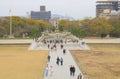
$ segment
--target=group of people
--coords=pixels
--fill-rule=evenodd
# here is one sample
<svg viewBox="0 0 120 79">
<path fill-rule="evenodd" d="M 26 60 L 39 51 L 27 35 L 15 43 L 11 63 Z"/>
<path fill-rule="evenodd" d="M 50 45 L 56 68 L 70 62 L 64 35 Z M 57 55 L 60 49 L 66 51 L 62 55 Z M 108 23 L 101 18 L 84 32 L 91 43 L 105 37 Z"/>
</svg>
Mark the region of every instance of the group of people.
<svg viewBox="0 0 120 79">
<path fill-rule="evenodd" d="M 50 43 L 48 44 L 55 43 L 59 43 L 57 44 L 63 43 L 63 40 L 45 40 L 41 41 L 45 44 L 47 44 Z"/>
<path fill-rule="evenodd" d="M 75 74 L 75 67 L 71 65 L 70 68 L 70 76 L 74 76 Z"/>
<path fill-rule="evenodd" d="M 48 76 L 48 75 L 52 76 L 53 74 L 53 66 L 50 66 L 48 65 L 50 61 L 51 63 L 51 56 L 49 54 L 47 58 L 48 59 L 48 63 L 45 68 L 45 75 Z M 56 64 L 59 66 L 62 66 L 64 64 L 63 61 L 63 57 L 61 57 L 57 56 L 56 60 Z M 68 71 L 70 71 L 70 76 L 73 76 L 74 78 L 76 70 L 76 69 L 74 65 L 71 65 Z M 64 55 L 66 52 L 66 48 L 65 50 L 63 44 L 60 44 L 60 47 Z M 48 44 L 48 48 L 52 49 L 51 48 L 51 47 L 56 48 L 57 48 L 56 44 L 54 44 L 50 46 L 50 44 Z M 77 77 L 77 79 L 82 79 L 82 75 L 80 73 Z M 46 41 L 45 40 L 45 42 L 46 42 Z M 48 41 L 47 40 L 47 42 L 48 42 Z M 50 42 L 50 41 L 49 40 L 49 42 Z"/>
<path fill-rule="evenodd" d="M 63 63 L 63 58 L 61 57 L 62 58 L 57 57 L 56 62 L 57 65 L 61 65 L 62 67 Z"/>
</svg>

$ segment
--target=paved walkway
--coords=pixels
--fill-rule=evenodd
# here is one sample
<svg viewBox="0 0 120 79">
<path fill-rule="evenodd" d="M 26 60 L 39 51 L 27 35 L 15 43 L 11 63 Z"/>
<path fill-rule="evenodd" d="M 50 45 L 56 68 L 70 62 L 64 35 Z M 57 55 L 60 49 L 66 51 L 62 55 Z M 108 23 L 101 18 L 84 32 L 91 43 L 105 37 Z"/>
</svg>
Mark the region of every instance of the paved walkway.
<svg viewBox="0 0 120 79">
<path fill-rule="evenodd" d="M 49 69 L 49 75 L 47 76 L 48 77 L 44 76 L 44 79 L 77 79 L 78 74 L 81 73 L 81 72 L 76 63 L 69 51 L 70 50 L 66 50 L 66 54 L 63 54 L 63 48 L 62 50 L 59 46 L 57 49 L 57 51 L 53 50 L 49 52 L 49 53 L 51 57 L 51 61 L 47 64 L 50 66 L 48 67 L 53 66 L 53 71 L 52 76 L 50 72 L 51 72 Z M 70 69 L 69 69 L 72 64 L 74 66 L 76 70 L 74 78 L 73 76 L 70 76 Z M 62 67 L 60 64 L 59 67 L 56 63 L 56 61 L 57 57 L 61 58 L 62 57 L 64 62 L 63 63 Z"/>
<path fill-rule="evenodd" d="M 80 40 L 77 44 L 77 42 L 71 42 L 63 43 L 65 49 L 72 50 L 90 50 L 89 46 L 85 43 L 83 46 L 82 42 L 84 42 Z M 47 44 L 45 44 L 41 42 L 38 43 L 36 42 L 35 41 L 34 39 L 28 49 L 29 50 L 48 50 L 48 48 Z"/>
<path fill-rule="evenodd" d="M 84 77 L 76 63 L 74 59 L 70 53 L 69 49 L 70 50 L 89 50 L 89 47 L 85 44 L 86 45 L 82 46 L 80 40 L 78 44 L 76 42 L 76 44 L 74 43 L 70 43 L 64 44 L 65 49 L 67 49 L 65 56 L 63 53 L 63 49 L 60 48 L 60 45 L 57 45 L 58 49 L 57 47 L 57 51 L 53 50 L 51 52 L 51 50 L 47 48 L 47 44 L 40 43 L 42 42 L 36 43 L 34 40 L 29 48 L 29 50 L 50 50 L 49 53 L 51 57 L 51 62 L 45 64 L 49 64 L 48 65 L 50 69 L 50 66 L 53 66 L 53 70 L 52 68 L 53 73 L 51 75 L 51 71 L 49 68 L 49 75 L 47 76 L 44 75 L 44 79 L 77 79 L 78 74 L 81 73 L 83 77 Z M 107 39 L 108 40 L 104 39 L 100 39 L 102 40 L 94 39 L 96 40 L 91 39 L 89 40 L 87 39 L 83 41 L 87 42 L 85 41 L 92 42 L 97 42 L 102 43 L 100 42 L 104 43 L 102 42 L 107 43 L 107 42 L 111 43 L 115 43 L 113 42 L 117 43 L 115 42 L 119 43 L 120 41 L 120 39 L 109 39 L 111 40 Z M 59 65 L 59 67 L 56 63 L 57 56 L 58 57 L 63 58 L 64 62 L 63 66 Z M 76 70 L 74 78 L 73 76 L 70 76 L 70 66 L 72 65 L 74 66 Z"/>
<path fill-rule="evenodd" d="M 23 44 L 21 43 L 26 44 L 27 43 L 28 44 L 29 43 L 30 45 L 33 40 L 34 39 L 0 39 L 0 44 Z M 83 40 L 87 43 L 120 43 L 120 38 L 115 38 L 117 39 L 85 39 Z"/>
</svg>

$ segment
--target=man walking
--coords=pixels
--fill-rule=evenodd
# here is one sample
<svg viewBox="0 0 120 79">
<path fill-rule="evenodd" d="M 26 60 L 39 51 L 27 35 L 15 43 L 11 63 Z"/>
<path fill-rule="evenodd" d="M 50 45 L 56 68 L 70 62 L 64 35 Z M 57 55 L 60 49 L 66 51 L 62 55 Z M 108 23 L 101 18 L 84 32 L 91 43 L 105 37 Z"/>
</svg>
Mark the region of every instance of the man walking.
<svg viewBox="0 0 120 79">
<path fill-rule="evenodd" d="M 56 63 L 58 66 L 60 61 L 59 57 L 57 57 L 56 61 L 57 59 Z"/>
<path fill-rule="evenodd" d="M 63 48 L 63 54 L 67 53 L 66 52 L 65 48 L 64 50 Z"/>
<path fill-rule="evenodd" d="M 50 62 L 51 56 L 49 54 L 47 58 L 48 60 L 48 62 Z"/>
<path fill-rule="evenodd" d="M 77 78 L 78 79 L 82 79 L 82 74 L 80 73 Z"/>
<path fill-rule="evenodd" d="M 61 56 L 60 63 L 61 61 L 61 67 L 63 64 L 63 58 Z"/>
<path fill-rule="evenodd" d="M 72 71 L 73 77 L 75 74 L 75 67 L 73 66 Z"/>
<path fill-rule="evenodd" d="M 72 66 L 70 68 L 70 76 L 74 76 L 75 74 L 75 68 L 76 67 Z"/>
<path fill-rule="evenodd" d="M 72 76 L 72 72 L 73 68 L 71 64 L 70 69 L 70 76 Z"/>
</svg>

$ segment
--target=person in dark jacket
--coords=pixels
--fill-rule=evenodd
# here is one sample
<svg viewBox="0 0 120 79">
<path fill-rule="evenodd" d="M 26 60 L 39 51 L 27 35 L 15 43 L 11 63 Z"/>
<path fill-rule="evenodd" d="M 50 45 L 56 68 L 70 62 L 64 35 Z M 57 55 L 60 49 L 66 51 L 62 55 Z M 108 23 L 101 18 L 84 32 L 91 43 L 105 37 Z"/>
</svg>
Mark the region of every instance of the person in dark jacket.
<svg viewBox="0 0 120 79">
<path fill-rule="evenodd" d="M 73 68 L 71 64 L 70 69 L 70 76 L 72 76 L 72 68 Z"/>
<path fill-rule="evenodd" d="M 66 52 L 65 48 L 64 50 L 63 48 L 63 54 L 67 53 Z"/>
<path fill-rule="evenodd" d="M 51 56 L 49 54 L 47 58 L 48 60 L 48 62 L 50 62 Z"/>
<path fill-rule="evenodd" d="M 61 61 L 61 67 L 63 64 L 63 58 L 61 56 L 60 63 Z"/>
<path fill-rule="evenodd" d="M 58 66 L 60 61 L 59 57 L 57 57 L 56 61 L 57 59 L 56 63 Z"/>
<path fill-rule="evenodd" d="M 75 73 L 75 67 L 73 65 L 72 70 L 72 74 L 74 77 Z"/>
</svg>

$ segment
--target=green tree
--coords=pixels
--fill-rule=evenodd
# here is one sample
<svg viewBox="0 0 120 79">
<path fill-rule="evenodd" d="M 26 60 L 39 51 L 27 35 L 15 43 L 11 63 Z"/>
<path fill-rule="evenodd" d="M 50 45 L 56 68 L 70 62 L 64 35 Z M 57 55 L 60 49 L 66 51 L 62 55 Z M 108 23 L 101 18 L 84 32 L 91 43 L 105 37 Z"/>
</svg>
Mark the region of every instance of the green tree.
<svg viewBox="0 0 120 79">
<path fill-rule="evenodd" d="M 111 25 L 109 24 L 107 19 L 105 18 L 94 18 L 91 22 L 89 26 L 89 28 L 94 34 L 98 35 L 102 36 L 101 35 L 105 34 L 106 35 L 110 33 L 111 29 Z"/>
<path fill-rule="evenodd" d="M 116 20 L 118 21 L 115 23 L 111 32 L 111 35 L 116 37 L 120 37 L 120 20 Z"/>
</svg>

